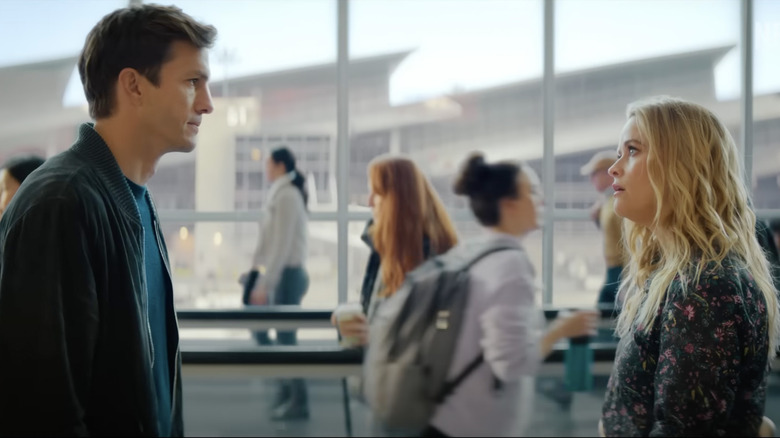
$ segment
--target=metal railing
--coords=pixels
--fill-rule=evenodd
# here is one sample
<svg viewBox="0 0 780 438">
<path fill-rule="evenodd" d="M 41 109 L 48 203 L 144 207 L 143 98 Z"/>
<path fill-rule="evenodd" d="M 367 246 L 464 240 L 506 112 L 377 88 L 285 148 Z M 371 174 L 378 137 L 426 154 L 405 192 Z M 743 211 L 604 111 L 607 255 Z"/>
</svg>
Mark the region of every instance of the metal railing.
<svg viewBox="0 0 780 438">
<path fill-rule="evenodd" d="M 330 319 L 334 309 L 303 309 L 298 306 L 259 306 L 243 308 L 220 310 L 181 310 L 177 312 L 180 328 L 185 329 L 242 329 L 257 330 L 276 329 L 285 330 L 323 328 L 333 328 Z M 601 319 L 600 326 L 605 327 L 611 326 L 617 313 L 611 306 L 603 306 L 598 309 L 601 313 Z M 563 308 L 554 308 L 550 307 L 542 309 L 547 321 L 554 320 Z"/>
<path fill-rule="evenodd" d="M 352 376 L 360 376 L 362 371 L 363 349 L 345 348 L 337 346 L 267 346 L 248 348 L 238 348 L 216 342 L 212 345 L 196 347 L 190 346 L 182 349 L 183 377 L 227 377 L 231 378 L 280 377 L 335 378 L 341 379 L 345 429 L 346 436 L 352 436 L 352 416 L 346 378 Z M 333 310 L 309 310 L 294 306 L 266 306 L 231 310 L 183 310 L 178 312 L 179 324 L 182 329 L 195 328 L 237 328 L 253 330 L 273 329 L 334 328 L 329 320 Z M 591 369 L 593 375 L 610 375 L 613 366 L 617 342 L 596 342 L 589 343 L 595 357 Z M 562 376 L 564 372 L 567 342 L 561 342 L 555 346 L 540 368 L 537 376 Z M 601 309 L 601 327 L 613 325 L 616 312 L 611 308 L 605 307 Z M 562 309 L 546 308 L 543 313 L 548 321 L 553 320 Z M 780 367 L 780 357 L 773 360 L 773 369 Z"/>
<path fill-rule="evenodd" d="M 328 377 L 342 377 L 359 374 L 362 360 L 362 351 L 357 349 L 346 349 L 336 346 L 285 346 L 238 348 L 217 342 L 206 347 L 187 347 L 181 352 L 186 371 L 192 375 L 216 375 Z M 335 329 L 331 323 L 332 309 L 302 309 L 297 306 L 264 306 L 227 310 L 179 310 L 178 315 L 180 329 L 233 329 L 264 330 L 271 329 L 284 330 L 328 328 Z M 594 352 L 594 364 L 593 371 L 595 375 L 608 375 L 611 370 L 617 342 L 594 341 L 589 344 Z M 563 371 L 563 362 L 568 343 L 564 341 L 556 345 L 540 370 L 540 375 L 561 375 Z M 601 313 L 600 328 L 612 328 L 617 312 L 609 306 L 599 307 Z M 547 321 L 554 320 L 563 308 L 544 308 L 543 312 Z M 780 357 L 773 360 L 773 369 L 780 369 Z"/>
</svg>

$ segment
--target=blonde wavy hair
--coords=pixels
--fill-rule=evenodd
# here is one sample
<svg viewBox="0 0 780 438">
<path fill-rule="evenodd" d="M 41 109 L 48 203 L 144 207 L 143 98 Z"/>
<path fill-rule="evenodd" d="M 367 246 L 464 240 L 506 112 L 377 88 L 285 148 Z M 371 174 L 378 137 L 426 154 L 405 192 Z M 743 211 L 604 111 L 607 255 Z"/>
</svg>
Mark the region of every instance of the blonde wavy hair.
<svg viewBox="0 0 780 438">
<path fill-rule="evenodd" d="M 617 322 L 617 334 L 622 337 L 630 335 L 636 329 L 650 331 L 670 284 L 676 276 L 697 283 L 703 270 L 713 262 L 719 267 L 726 257 L 734 261 L 736 267 L 752 277 L 766 302 L 769 333 L 770 357 L 774 357 L 780 335 L 777 292 L 772 283 L 768 263 L 755 235 L 756 216 L 750 207 L 750 196 L 745 184 L 735 142 L 723 123 L 710 111 L 700 105 L 664 96 L 629 104 L 626 118 L 633 118 L 642 143 L 648 148 L 647 173 L 658 205 L 651 228 L 624 219 L 625 242 L 631 256 L 621 286 L 626 292 L 625 303 Z"/>
</svg>

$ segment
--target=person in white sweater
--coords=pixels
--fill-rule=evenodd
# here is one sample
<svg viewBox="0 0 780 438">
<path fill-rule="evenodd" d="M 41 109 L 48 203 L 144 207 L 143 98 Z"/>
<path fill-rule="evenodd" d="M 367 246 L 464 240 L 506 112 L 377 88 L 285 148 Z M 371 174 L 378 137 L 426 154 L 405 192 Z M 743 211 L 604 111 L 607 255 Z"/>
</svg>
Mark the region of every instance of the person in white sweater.
<svg viewBox="0 0 780 438">
<path fill-rule="evenodd" d="M 266 162 L 266 175 L 272 185 L 267 195 L 260 222 L 260 236 L 249 275 L 242 276 L 241 282 L 244 286 L 249 305 L 299 305 L 309 286 L 309 279 L 305 266 L 308 230 L 307 196 L 304 177 L 296 168 L 295 157 L 287 147 L 281 147 L 273 150 Z M 272 418 L 276 420 L 288 420 L 309 418 L 306 384 L 302 379 L 280 379 L 277 393 L 272 409 Z M 287 331 L 277 331 L 276 343 L 282 345 L 297 345 L 296 331 Z M 254 332 L 255 338 L 260 345 L 273 345 L 266 331 Z"/>
<path fill-rule="evenodd" d="M 520 377 L 534 375 L 542 361 L 550 352 L 554 343 L 564 338 L 595 334 L 598 315 L 595 311 L 583 310 L 558 318 L 544 333 L 540 327 L 543 317 L 535 304 L 534 270 L 520 239 L 538 227 L 538 211 L 541 206 L 537 177 L 531 169 L 509 162 L 487 164 L 481 154 L 475 153 L 465 164 L 455 185 L 455 193 L 469 197 L 470 206 L 477 219 L 486 229 L 485 235 L 475 238 L 518 247 L 516 251 L 502 251 L 489 255 L 470 268 L 471 290 L 469 300 L 450 371 L 450 378 L 454 378 L 481 350 L 486 362 L 477 369 L 439 406 L 423 436 L 507 436 L 514 432 L 514 426 L 520 411 Z M 496 378 L 503 383 L 497 390 L 493 382 Z"/>
</svg>

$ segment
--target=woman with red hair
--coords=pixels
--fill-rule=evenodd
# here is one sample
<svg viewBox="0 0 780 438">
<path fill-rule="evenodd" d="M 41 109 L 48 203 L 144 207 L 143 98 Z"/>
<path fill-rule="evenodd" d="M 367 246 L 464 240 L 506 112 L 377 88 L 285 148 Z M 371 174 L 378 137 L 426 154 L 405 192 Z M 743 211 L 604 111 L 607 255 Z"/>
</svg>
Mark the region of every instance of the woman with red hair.
<svg viewBox="0 0 780 438">
<path fill-rule="evenodd" d="M 371 250 L 361 291 L 362 314 L 339 320 L 333 319 L 343 337 L 353 340 L 352 345 L 365 346 L 368 338 L 369 320 L 383 300 L 393 294 L 403 284 L 406 274 L 421 265 L 426 259 L 448 251 L 457 244 L 457 236 L 452 222 L 437 193 L 415 163 L 408 158 L 396 156 L 382 156 L 373 160 L 368 167 L 369 192 L 369 205 L 372 210 L 373 217 L 368 223 L 362 237 Z M 372 424 L 373 433 L 379 436 L 397 435 L 396 431 L 386 430 L 381 424 Z"/>
<path fill-rule="evenodd" d="M 367 228 L 368 243 L 377 254 L 381 263 L 377 272 L 369 265 L 361 296 L 366 312 L 371 298 L 391 296 L 402 284 L 407 273 L 417 267 L 430 256 L 446 252 L 458 242 L 453 224 L 433 187 L 411 159 L 399 157 L 380 157 L 369 164 L 369 205 L 372 209 L 374 217 Z"/>
</svg>

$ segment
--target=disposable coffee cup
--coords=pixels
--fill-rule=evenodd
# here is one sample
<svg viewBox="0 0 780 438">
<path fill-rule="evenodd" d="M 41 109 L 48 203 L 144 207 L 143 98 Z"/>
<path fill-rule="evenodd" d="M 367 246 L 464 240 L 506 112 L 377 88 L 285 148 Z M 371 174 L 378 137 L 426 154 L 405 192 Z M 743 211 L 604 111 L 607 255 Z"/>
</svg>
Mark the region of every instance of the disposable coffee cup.
<svg viewBox="0 0 780 438">
<path fill-rule="evenodd" d="M 335 319 L 338 327 L 342 323 L 354 319 L 363 314 L 363 310 L 361 304 L 357 303 L 346 303 L 338 306 L 334 312 Z M 356 336 L 352 336 L 348 337 L 341 337 L 340 345 L 345 348 L 351 348 L 360 345 L 360 338 Z"/>
</svg>

